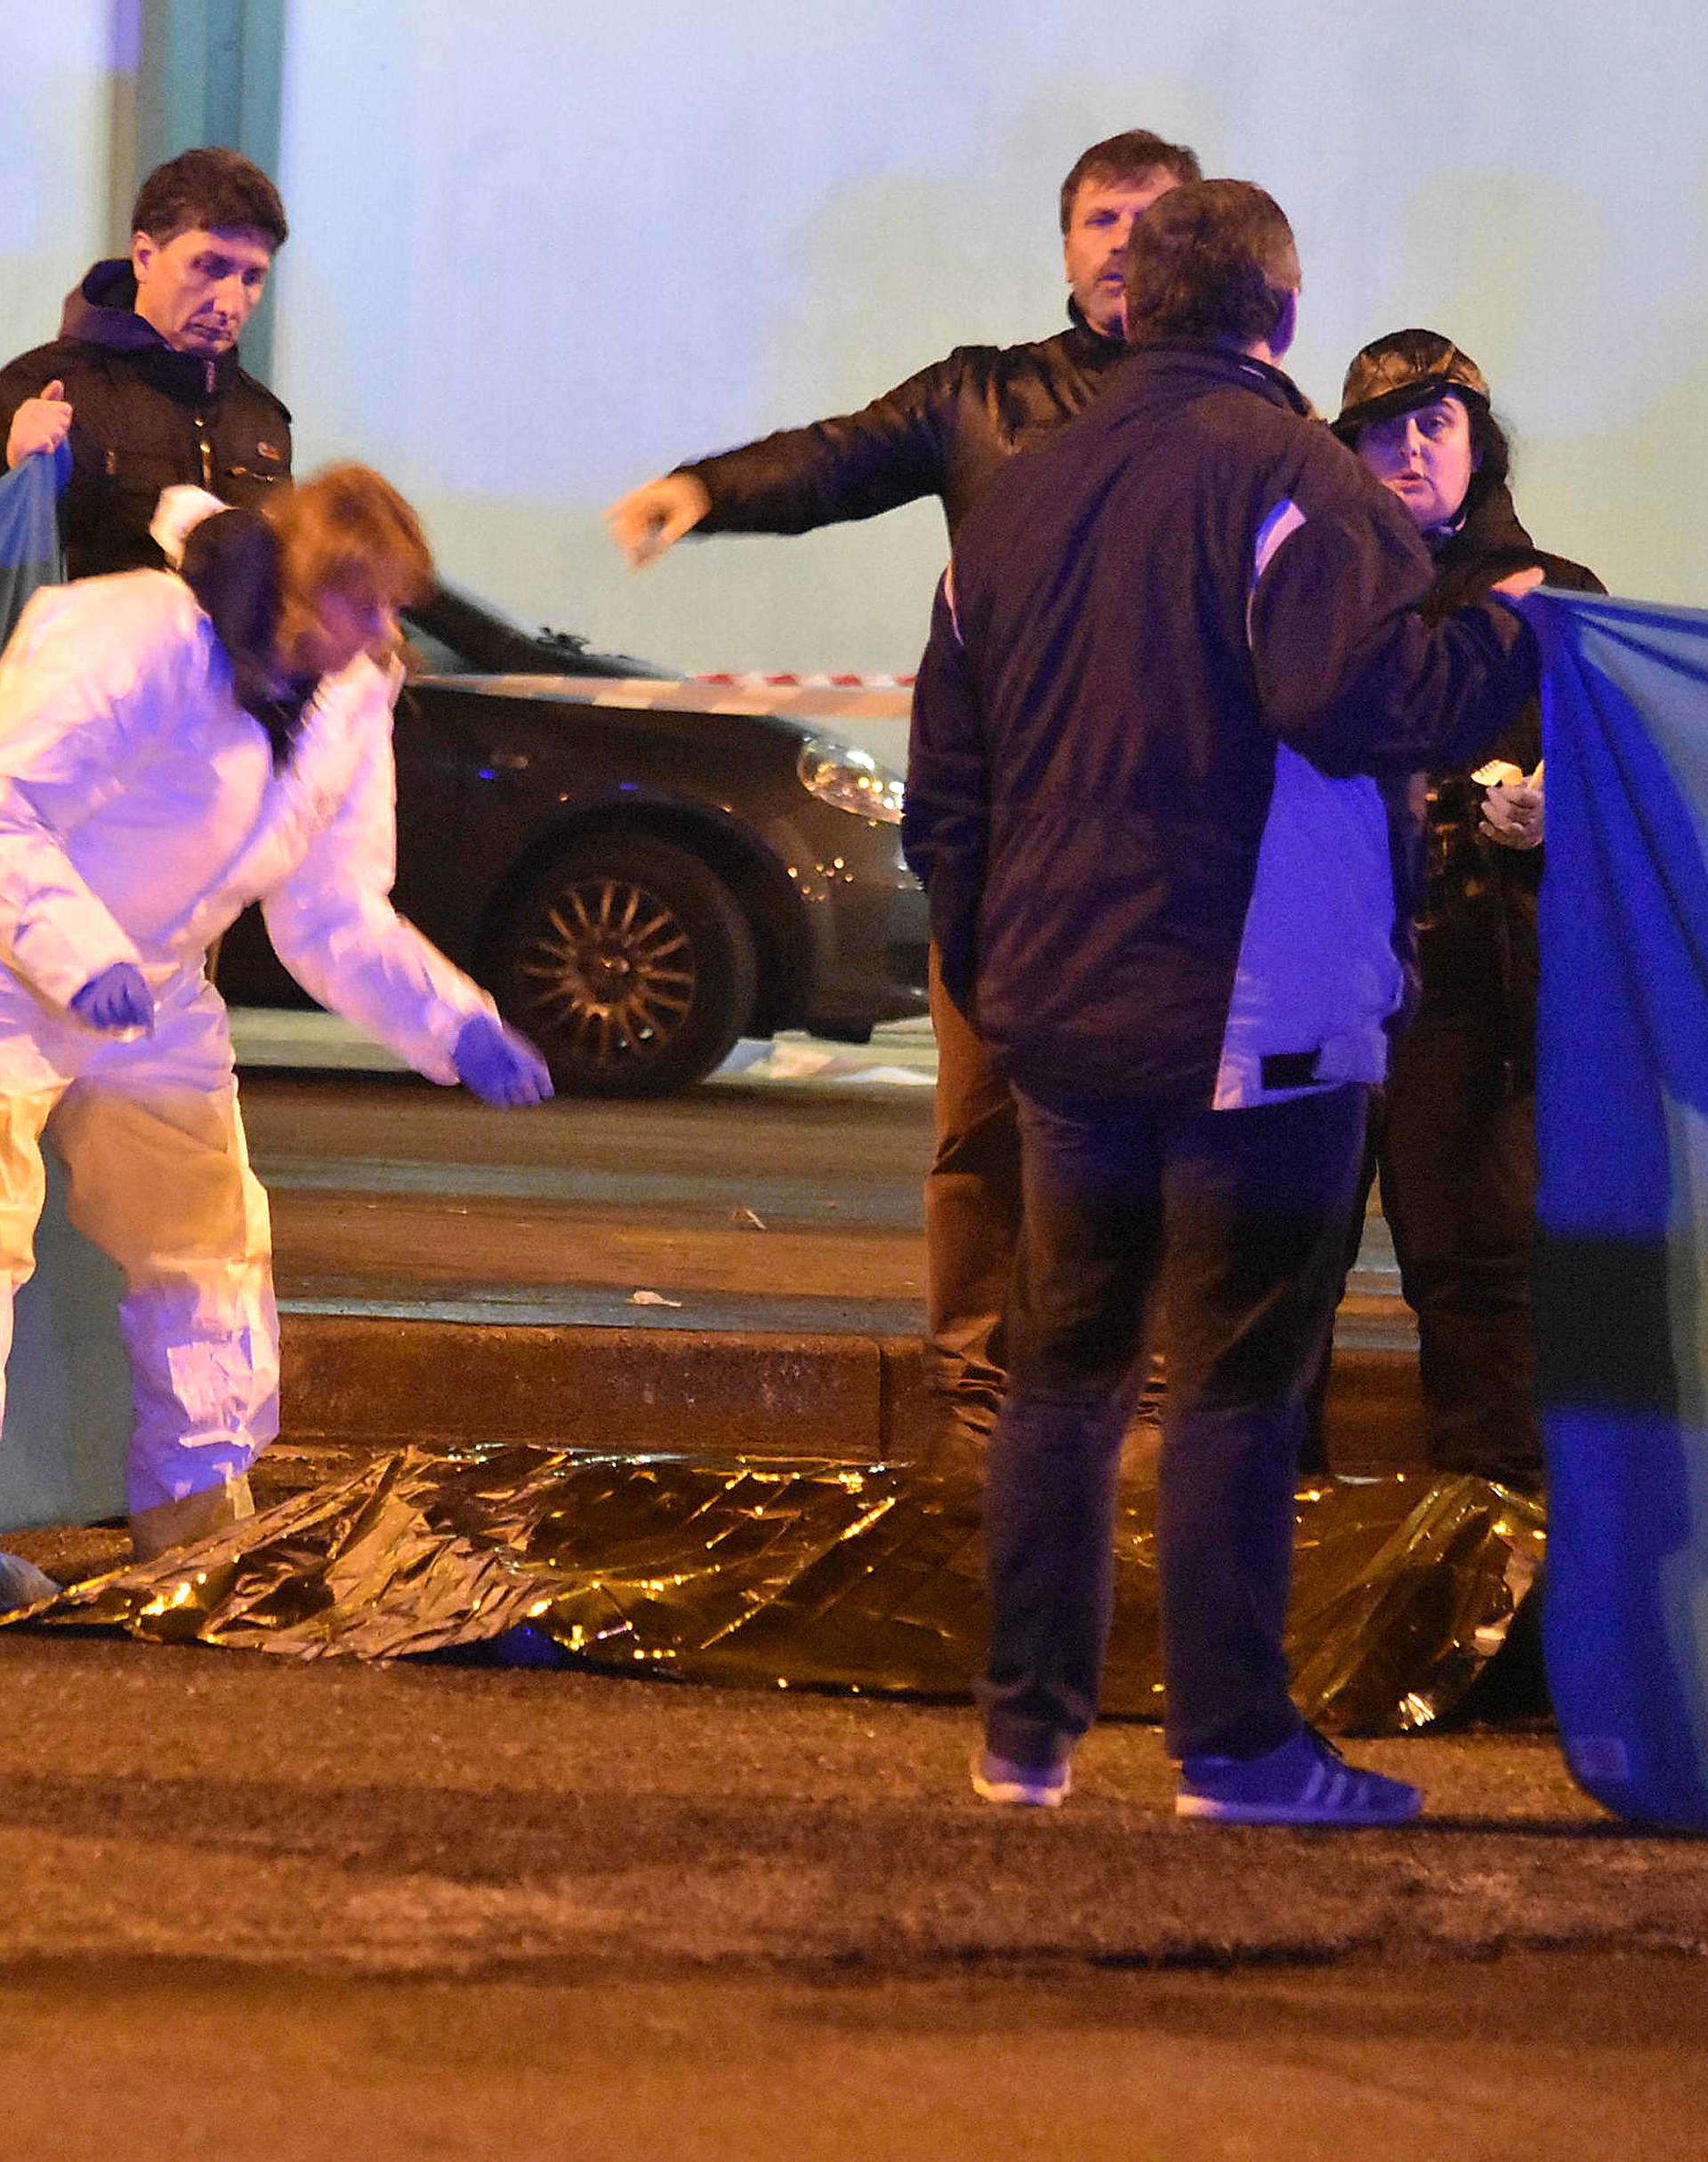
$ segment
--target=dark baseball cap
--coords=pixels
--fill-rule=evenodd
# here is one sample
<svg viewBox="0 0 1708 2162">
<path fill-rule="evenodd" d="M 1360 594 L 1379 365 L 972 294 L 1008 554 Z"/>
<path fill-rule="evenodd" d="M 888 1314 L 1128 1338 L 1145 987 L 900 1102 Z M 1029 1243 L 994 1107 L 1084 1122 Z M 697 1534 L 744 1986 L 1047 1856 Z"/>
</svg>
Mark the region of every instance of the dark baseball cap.
<svg viewBox="0 0 1708 2162">
<path fill-rule="evenodd" d="M 1343 383 L 1341 409 L 1331 426 L 1345 440 L 1366 425 L 1419 408 L 1452 391 L 1487 410 L 1491 400 L 1486 381 L 1474 361 L 1445 335 L 1426 329 L 1412 328 L 1392 333 L 1365 346 L 1352 360 Z"/>
</svg>

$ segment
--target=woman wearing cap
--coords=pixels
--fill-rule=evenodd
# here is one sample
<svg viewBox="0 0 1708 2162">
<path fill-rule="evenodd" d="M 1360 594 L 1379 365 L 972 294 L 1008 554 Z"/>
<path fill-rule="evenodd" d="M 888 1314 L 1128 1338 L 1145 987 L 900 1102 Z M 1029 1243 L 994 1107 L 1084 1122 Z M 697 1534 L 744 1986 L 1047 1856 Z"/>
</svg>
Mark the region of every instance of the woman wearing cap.
<svg viewBox="0 0 1708 2162">
<path fill-rule="evenodd" d="M 135 1402 L 127 1484 L 133 1543 L 145 1558 L 247 1514 L 246 1468 L 277 1431 L 278 1351 L 266 1200 L 246 1162 L 224 1005 L 204 970 L 205 951 L 248 902 L 260 899 L 278 955 L 312 996 L 394 1048 L 422 1073 L 505 1104 L 536 1102 L 552 1093 L 543 1063 L 498 1020 L 491 1001 L 391 908 L 395 835 L 391 712 L 399 685 L 396 609 L 426 587 L 431 562 L 411 507 L 376 472 L 342 465 L 256 511 L 230 510 L 197 488 L 167 490 L 153 533 L 181 573 L 147 569 L 43 590 L 27 606 L 0 666 L 0 1358 L 10 1342 L 12 1293 L 28 1275 L 43 1194 L 42 1134 L 51 1131 L 69 1173 L 69 1215 L 125 1272 L 121 1322 Z"/>
<path fill-rule="evenodd" d="M 1530 1292 L 1535 1168 L 1533 1118 L 1542 797 L 1540 710 L 1532 701 L 1483 766 L 1427 776 L 1427 872 L 1419 931 L 1420 1007 L 1393 1057 L 1372 1142 L 1405 1295 L 1418 1318 L 1430 1459 L 1433 1466 L 1535 1486 L 1543 1463 L 1534 1381 Z M 1435 556 L 1438 574 L 1427 609 L 1438 620 L 1515 571 L 1539 565 L 1550 585 L 1577 590 L 1606 590 L 1584 567 L 1537 549 L 1518 518 L 1508 487 L 1509 448 L 1480 369 L 1446 336 L 1409 328 L 1366 344 L 1349 367 L 1334 430 L 1406 508 Z"/>
</svg>

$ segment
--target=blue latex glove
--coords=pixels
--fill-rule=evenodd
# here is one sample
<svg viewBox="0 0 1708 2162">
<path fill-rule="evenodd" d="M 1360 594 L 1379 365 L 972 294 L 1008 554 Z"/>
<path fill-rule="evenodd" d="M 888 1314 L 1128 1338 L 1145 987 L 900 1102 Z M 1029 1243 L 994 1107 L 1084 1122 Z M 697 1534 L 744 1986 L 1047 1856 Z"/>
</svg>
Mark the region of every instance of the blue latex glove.
<svg viewBox="0 0 1708 2162">
<path fill-rule="evenodd" d="M 116 1032 L 132 1029 L 152 1035 L 154 1025 L 154 1003 L 142 972 L 132 963 L 116 963 L 85 984 L 70 999 L 70 1008 L 85 1024 L 98 1030 Z"/>
<path fill-rule="evenodd" d="M 460 1079 L 471 1091 L 488 1103 L 512 1108 L 539 1103 L 551 1098 L 553 1092 L 547 1068 L 528 1040 L 486 1013 L 472 1015 L 461 1028 L 451 1055 Z"/>
</svg>

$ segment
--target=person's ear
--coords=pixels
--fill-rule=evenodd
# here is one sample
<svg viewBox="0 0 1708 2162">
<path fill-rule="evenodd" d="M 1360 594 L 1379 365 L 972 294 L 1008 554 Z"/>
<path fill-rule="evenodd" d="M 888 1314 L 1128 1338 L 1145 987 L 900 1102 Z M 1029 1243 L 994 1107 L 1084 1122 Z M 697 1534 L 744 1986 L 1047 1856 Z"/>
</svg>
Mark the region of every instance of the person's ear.
<svg viewBox="0 0 1708 2162">
<path fill-rule="evenodd" d="M 1299 288 L 1295 286 L 1288 291 L 1277 313 L 1275 327 L 1268 342 L 1274 359 L 1278 363 L 1291 348 L 1296 336 L 1298 324 Z"/>
<path fill-rule="evenodd" d="M 140 230 L 133 233 L 130 254 L 132 269 L 139 285 L 143 281 L 150 263 L 157 252 L 157 242 L 149 235 Z"/>
</svg>

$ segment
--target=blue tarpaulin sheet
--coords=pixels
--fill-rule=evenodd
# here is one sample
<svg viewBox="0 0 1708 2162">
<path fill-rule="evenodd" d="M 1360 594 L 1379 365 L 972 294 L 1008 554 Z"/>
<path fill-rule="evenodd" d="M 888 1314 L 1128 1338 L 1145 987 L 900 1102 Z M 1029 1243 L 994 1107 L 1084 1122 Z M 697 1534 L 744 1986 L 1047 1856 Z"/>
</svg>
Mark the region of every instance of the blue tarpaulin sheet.
<svg viewBox="0 0 1708 2162">
<path fill-rule="evenodd" d="M 63 444 L 54 457 L 43 455 L 24 458 L 17 467 L 0 473 L 0 646 L 8 639 L 26 601 L 39 585 L 58 581 L 62 575 L 56 512 L 58 496 L 69 472 L 70 453 Z"/>
<path fill-rule="evenodd" d="M 1548 857 L 1542 894 L 1543 979 L 1538 1071 L 1539 1226 L 1537 1311 L 1549 1481 L 1549 1550 L 1545 1636 L 1550 1681 L 1568 1763 L 1583 1786 L 1617 1813 L 1638 1819 L 1708 1829 L 1708 613 L 1544 592 L 1525 605 L 1543 644 Z"/>
</svg>

